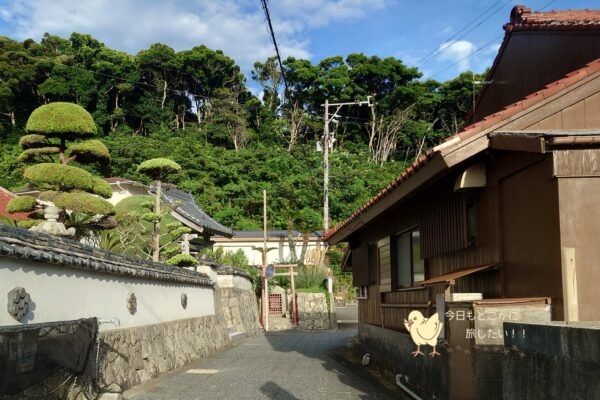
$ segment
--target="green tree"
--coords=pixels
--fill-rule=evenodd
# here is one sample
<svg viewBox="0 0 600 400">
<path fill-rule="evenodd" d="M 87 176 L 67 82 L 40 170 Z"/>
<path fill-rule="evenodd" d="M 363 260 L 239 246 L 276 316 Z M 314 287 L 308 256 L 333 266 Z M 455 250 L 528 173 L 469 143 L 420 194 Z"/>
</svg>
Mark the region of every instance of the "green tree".
<svg viewBox="0 0 600 400">
<path fill-rule="evenodd" d="M 239 88 L 243 87 L 244 83 L 244 78 L 234 60 L 224 54 L 219 50 L 212 50 L 203 45 L 194 47 L 190 50 L 182 51 L 178 53 L 181 65 L 182 81 L 188 95 L 192 98 L 197 122 L 199 129 L 210 115 L 211 105 L 212 100 L 217 89 L 224 88 L 240 92 Z"/>
<path fill-rule="evenodd" d="M 16 129 L 19 121 L 23 123 L 31 112 L 37 105 L 34 105 L 35 98 L 33 88 L 35 80 L 36 74 L 35 58 L 30 55 L 25 43 L 20 43 L 6 37 L 0 37 L 0 115 L 7 117 L 1 122 L 9 122 L 12 130 Z"/>
<path fill-rule="evenodd" d="M 125 254 L 139 257 L 152 258 L 153 252 L 153 241 L 155 216 L 154 209 L 154 197 L 146 195 L 134 195 L 124 199 L 115 206 L 117 224 L 115 228 L 107 231 L 98 244 L 103 248 Z M 190 229 L 184 226 L 171 215 L 168 208 L 163 203 L 161 207 L 159 240 L 160 250 L 160 260 L 183 266 L 180 262 L 191 259 L 180 255 L 173 260 L 169 258 L 179 252 L 178 240 L 182 234 L 189 233 Z"/>
<path fill-rule="evenodd" d="M 215 90 L 215 96 L 213 100 L 213 106 L 215 110 L 215 115 L 214 122 L 219 125 L 226 135 L 236 152 L 245 147 L 248 142 L 250 137 L 250 133 L 247 127 L 246 113 L 240 101 L 240 93 L 231 90 L 226 88 Z"/>
<path fill-rule="evenodd" d="M 254 68 L 251 73 L 252 79 L 259 83 L 263 90 L 263 100 L 265 103 L 265 107 L 275 116 L 280 105 L 279 96 L 283 84 L 283 79 L 281 71 L 279 69 L 277 59 L 276 57 L 269 57 L 264 63 L 258 62 L 254 62 Z"/>
<path fill-rule="evenodd" d="M 154 199 L 154 207 L 153 212 L 147 213 L 141 218 L 153 224 L 152 249 L 152 259 L 157 262 L 159 261 L 161 248 L 160 239 L 161 221 L 165 214 L 161 212 L 162 181 L 170 175 L 181 171 L 181 166 L 172 160 L 164 158 L 155 158 L 143 162 L 138 166 L 137 171 L 151 178 L 155 182 L 156 188 Z M 182 232 L 180 235 L 188 232 Z"/>
<path fill-rule="evenodd" d="M 52 202 L 63 211 L 61 220 L 69 226 L 78 226 L 78 235 L 84 235 L 87 230 L 96 230 L 110 225 L 107 218 L 114 213 L 112 205 L 102 198 L 109 198 L 112 194 L 110 187 L 103 179 L 94 176 L 86 170 L 68 164 L 75 161 L 79 163 L 105 163 L 111 160 L 107 147 L 101 142 L 94 139 L 77 142 L 77 140 L 88 138 L 96 133 L 96 127 L 90 114 L 82 107 L 75 104 L 57 102 L 38 107 L 30 116 L 26 126 L 27 135 L 23 136 L 19 142 L 23 150 L 19 158 L 22 162 L 35 163 L 24 170 L 24 179 L 41 192 L 38 199 Z M 11 212 L 24 211 L 31 211 L 38 204 L 30 199 L 27 203 L 17 198 L 10 201 Z"/>
</svg>

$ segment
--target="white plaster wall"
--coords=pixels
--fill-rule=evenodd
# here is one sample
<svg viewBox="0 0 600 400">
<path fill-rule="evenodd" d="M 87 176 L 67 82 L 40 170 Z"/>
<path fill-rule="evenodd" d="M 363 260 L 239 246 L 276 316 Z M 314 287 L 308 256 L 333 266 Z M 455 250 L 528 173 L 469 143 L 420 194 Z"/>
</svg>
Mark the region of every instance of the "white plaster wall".
<svg viewBox="0 0 600 400">
<path fill-rule="evenodd" d="M 89 317 L 108 318 L 117 317 L 120 321 L 120 329 L 215 314 L 213 291 L 212 287 L 135 278 L 118 275 L 81 270 L 65 266 L 59 266 L 0 256 L 0 325 L 21 325 L 7 311 L 7 292 L 16 287 L 22 287 L 31 295 L 32 304 L 22 323 L 37 323 L 70 320 Z M 127 296 L 129 292 L 135 293 L 137 300 L 137 312 L 132 315 L 127 309 Z M 188 299 L 186 310 L 181 305 L 181 293 L 186 293 Z M 112 324 L 101 324 L 100 330 L 116 329 Z"/>
<path fill-rule="evenodd" d="M 209 266 L 207 265 L 199 265 L 195 267 L 186 267 L 188 270 L 200 272 L 205 274 L 210 278 L 212 282 L 217 283 L 218 281 L 217 275 L 216 271 Z"/>
<path fill-rule="evenodd" d="M 250 281 L 246 278 L 240 276 L 234 275 L 233 278 L 233 287 L 244 290 L 252 291 L 252 285 Z"/>
<path fill-rule="evenodd" d="M 213 249 L 220 247 L 225 251 L 231 252 L 235 252 L 241 249 L 244 253 L 250 265 L 262 265 L 262 255 L 263 241 L 230 241 L 227 239 L 220 239 L 213 245 Z M 267 264 L 285 263 L 290 261 L 290 247 L 287 239 L 279 239 L 275 240 L 271 239 L 267 241 L 267 248 L 276 248 L 267 252 Z M 307 255 L 311 250 L 323 248 L 322 242 L 309 241 L 307 245 Z M 296 256 L 299 257 L 302 250 L 302 241 L 298 240 L 295 246 Z M 253 249 L 253 247 L 259 248 L 259 250 Z"/>
</svg>

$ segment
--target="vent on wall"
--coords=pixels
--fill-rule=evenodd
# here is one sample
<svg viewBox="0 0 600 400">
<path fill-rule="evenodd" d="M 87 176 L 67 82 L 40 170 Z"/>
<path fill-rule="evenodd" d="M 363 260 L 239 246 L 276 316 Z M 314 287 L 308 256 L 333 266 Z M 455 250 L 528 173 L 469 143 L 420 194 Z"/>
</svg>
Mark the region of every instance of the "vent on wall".
<svg viewBox="0 0 600 400">
<path fill-rule="evenodd" d="M 458 177 L 455 183 L 454 191 L 459 191 L 476 188 L 482 188 L 486 186 L 486 167 L 482 164 L 476 164 L 471 166 L 461 173 Z"/>
</svg>

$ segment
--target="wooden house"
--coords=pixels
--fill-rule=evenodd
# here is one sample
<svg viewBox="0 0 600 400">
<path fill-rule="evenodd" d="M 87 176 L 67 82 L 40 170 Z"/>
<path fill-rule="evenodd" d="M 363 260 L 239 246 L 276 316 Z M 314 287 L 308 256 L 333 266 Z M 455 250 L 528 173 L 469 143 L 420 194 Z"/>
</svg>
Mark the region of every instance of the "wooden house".
<svg viewBox="0 0 600 400">
<path fill-rule="evenodd" d="M 512 10 L 510 22 L 504 26 L 505 38 L 486 81 L 491 82 L 479 96 L 469 127 L 426 153 L 360 209 L 324 235 L 329 245 L 347 241 L 350 251 L 348 260 L 359 295 L 359 338 L 373 360 L 396 375 L 397 381 L 426 398 L 502 398 L 502 356 L 508 349 L 502 348 L 504 336 L 527 332 L 505 332 L 502 322 L 521 321 L 600 321 L 600 249 L 596 236 L 600 230 L 600 43 L 600 10 L 533 12 L 520 5 Z M 417 348 L 403 323 L 414 309 L 429 317 L 437 312 L 444 324 L 437 346 L 441 356 L 430 357 L 410 354 Z"/>
</svg>

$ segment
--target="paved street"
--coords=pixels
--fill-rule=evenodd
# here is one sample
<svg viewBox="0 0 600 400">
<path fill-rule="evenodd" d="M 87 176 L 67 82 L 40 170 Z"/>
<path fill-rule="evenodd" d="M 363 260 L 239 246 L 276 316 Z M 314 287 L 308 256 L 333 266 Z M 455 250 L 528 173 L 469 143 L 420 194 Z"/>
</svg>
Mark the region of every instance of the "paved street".
<svg viewBox="0 0 600 400">
<path fill-rule="evenodd" d="M 316 332 L 295 330 L 261 333 L 251 338 L 243 340 L 229 350 L 203 359 L 167 374 L 155 380 L 131 389 L 125 393 L 125 397 L 136 400 L 167 399 L 274 399 L 278 400 L 309 399 L 369 399 L 388 400 L 405 398 L 392 386 L 385 387 L 367 373 L 366 368 L 352 363 L 346 356 L 349 339 L 357 334 L 355 328 Z"/>
</svg>

